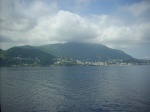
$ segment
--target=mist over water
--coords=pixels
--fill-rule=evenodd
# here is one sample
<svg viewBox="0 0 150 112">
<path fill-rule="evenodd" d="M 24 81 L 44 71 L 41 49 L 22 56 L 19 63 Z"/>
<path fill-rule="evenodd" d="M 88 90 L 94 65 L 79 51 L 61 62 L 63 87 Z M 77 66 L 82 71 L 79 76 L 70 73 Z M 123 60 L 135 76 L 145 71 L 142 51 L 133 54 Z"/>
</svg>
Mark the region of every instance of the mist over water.
<svg viewBox="0 0 150 112">
<path fill-rule="evenodd" d="M 1 108 L 2 112 L 119 112 L 117 111 L 126 112 L 148 112 L 150 109 L 150 87 L 149 89 L 150 81 L 150 66 L 101 66 L 79 66 L 65 67 L 60 67 L 11 67 L 1 68 Z"/>
</svg>

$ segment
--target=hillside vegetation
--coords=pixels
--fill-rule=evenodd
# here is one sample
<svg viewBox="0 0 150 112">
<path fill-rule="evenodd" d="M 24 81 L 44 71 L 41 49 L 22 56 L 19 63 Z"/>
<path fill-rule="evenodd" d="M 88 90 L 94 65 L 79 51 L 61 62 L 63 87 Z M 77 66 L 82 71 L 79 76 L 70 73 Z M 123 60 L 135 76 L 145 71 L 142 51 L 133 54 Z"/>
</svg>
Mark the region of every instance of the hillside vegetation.
<svg viewBox="0 0 150 112">
<path fill-rule="evenodd" d="M 50 54 L 40 50 L 34 47 L 30 46 L 26 47 L 28 46 L 24 46 L 20 47 L 14 47 L 7 50 L 2 53 L 1 55 L 3 55 L 3 57 L 1 57 L 1 65 L 5 66 L 20 65 L 40 65 L 45 66 L 50 65 L 54 63 L 54 58 L 55 58 L 54 56 Z"/>
<path fill-rule="evenodd" d="M 46 45 L 38 47 L 38 48 L 55 56 L 58 57 L 68 58 L 76 60 L 87 61 L 102 61 L 118 59 L 132 59 L 132 57 L 122 51 L 114 49 L 112 49 L 103 45 L 99 44 L 95 44 L 79 43 L 66 43 L 64 44 L 54 44 Z"/>
</svg>

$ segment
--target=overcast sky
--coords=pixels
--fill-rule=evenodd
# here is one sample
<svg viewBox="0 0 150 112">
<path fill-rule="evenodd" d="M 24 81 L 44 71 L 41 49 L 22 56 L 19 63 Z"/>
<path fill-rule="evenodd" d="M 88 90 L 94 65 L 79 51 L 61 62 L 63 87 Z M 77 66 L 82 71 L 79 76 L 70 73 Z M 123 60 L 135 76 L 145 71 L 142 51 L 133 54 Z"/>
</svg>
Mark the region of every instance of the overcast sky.
<svg viewBox="0 0 150 112">
<path fill-rule="evenodd" d="M 75 42 L 83 42 L 98 43 L 106 45 L 110 47 L 122 50 L 134 57 L 150 57 L 150 0 L 0 0 L 0 45 L 2 49 L 7 49 L 14 46 L 27 45 L 32 45 L 37 46 L 41 45 L 54 43 Z"/>
</svg>

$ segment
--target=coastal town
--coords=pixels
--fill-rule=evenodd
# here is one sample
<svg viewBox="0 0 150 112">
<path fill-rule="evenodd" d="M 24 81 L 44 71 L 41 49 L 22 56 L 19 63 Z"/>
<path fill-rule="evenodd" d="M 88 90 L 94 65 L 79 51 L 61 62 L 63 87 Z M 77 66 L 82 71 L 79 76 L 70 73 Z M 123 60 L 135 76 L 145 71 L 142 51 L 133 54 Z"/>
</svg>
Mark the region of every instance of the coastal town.
<svg viewBox="0 0 150 112">
<path fill-rule="evenodd" d="M 68 66 L 72 65 L 87 66 L 102 66 L 115 65 L 122 66 L 127 65 L 125 66 L 130 65 L 150 65 L 150 60 L 140 60 L 136 59 L 132 60 L 134 59 L 130 60 L 124 60 L 120 59 L 116 60 L 100 61 L 91 62 L 89 61 L 84 61 L 69 59 L 60 58 L 56 59 L 56 60 L 54 64 L 53 64 L 54 66 L 63 65 Z"/>
</svg>

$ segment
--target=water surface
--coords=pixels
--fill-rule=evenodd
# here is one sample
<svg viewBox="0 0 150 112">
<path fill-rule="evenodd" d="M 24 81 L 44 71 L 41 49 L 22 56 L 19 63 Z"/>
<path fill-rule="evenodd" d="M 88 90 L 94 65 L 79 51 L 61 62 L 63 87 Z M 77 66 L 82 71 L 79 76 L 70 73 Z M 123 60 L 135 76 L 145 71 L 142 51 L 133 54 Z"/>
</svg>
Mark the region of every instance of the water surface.
<svg viewBox="0 0 150 112">
<path fill-rule="evenodd" d="M 120 112 L 150 112 L 150 66 L 73 66 L 71 67 L 11 67 L 1 68 L 1 103 L 1 108 L 2 112 Z"/>
</svg>

